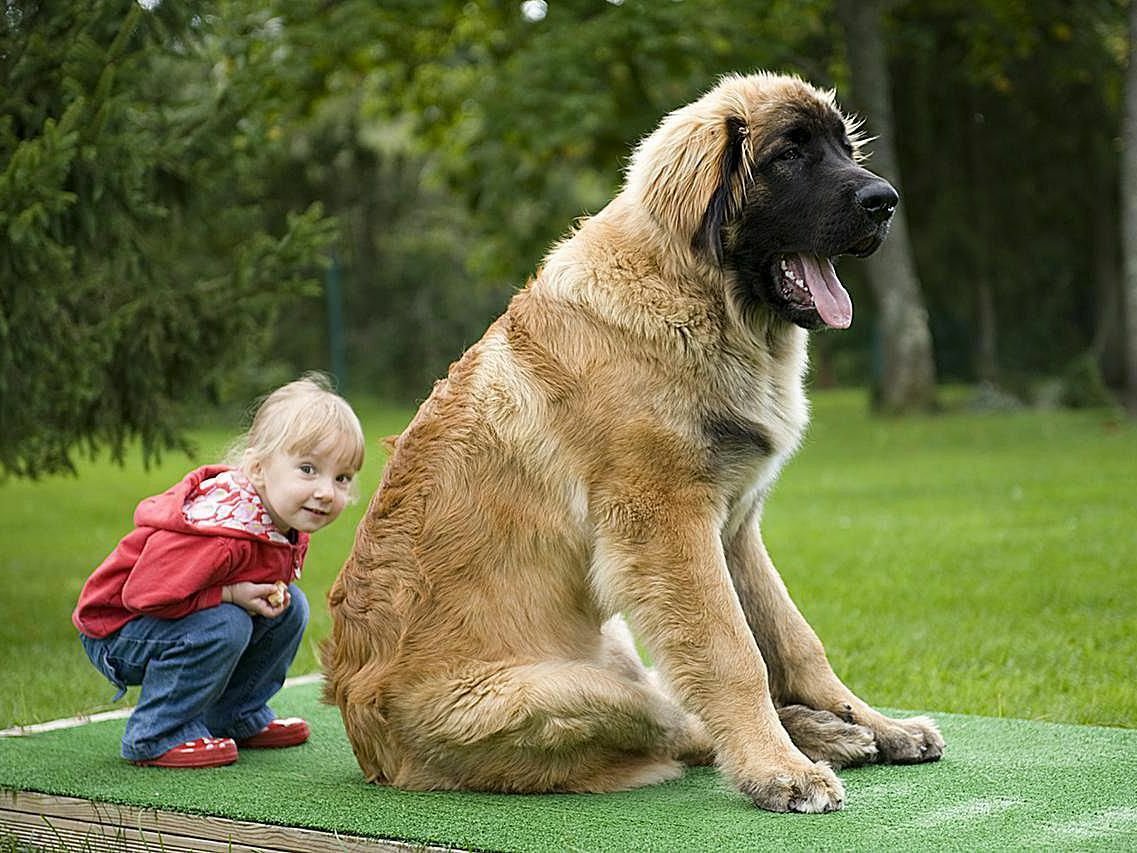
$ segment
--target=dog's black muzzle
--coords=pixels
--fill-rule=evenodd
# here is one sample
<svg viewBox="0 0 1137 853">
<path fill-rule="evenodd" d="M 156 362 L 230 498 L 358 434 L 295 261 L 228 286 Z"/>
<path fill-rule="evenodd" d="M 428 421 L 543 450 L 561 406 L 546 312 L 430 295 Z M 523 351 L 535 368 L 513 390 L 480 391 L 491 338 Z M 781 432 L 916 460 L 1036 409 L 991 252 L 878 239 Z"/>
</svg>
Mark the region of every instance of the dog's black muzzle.
<svg viewBox="0 0 1137 853">
<path fill-rule="evenodd" d="M 862 170 L 861 174 L 867 176 L 867 180 L 853 192 L 853 200 L 869 232 L 838 253 L 847 254 L 857 257 L 867 257 L 877 250 L 887 235 L 892 216 L 899 201 L 899 195 L 889 182 L 878 176 Z"/>
<path fill-rule="evenodd" d="M 881 178 L 875 176 L 873 180 L 855 191 L 854 197 L 856 202 L 867 217 L 878 225 L 883 225 L 891 218 L 899 200 L 898 194 L 891 184 Z"/>
</svg>

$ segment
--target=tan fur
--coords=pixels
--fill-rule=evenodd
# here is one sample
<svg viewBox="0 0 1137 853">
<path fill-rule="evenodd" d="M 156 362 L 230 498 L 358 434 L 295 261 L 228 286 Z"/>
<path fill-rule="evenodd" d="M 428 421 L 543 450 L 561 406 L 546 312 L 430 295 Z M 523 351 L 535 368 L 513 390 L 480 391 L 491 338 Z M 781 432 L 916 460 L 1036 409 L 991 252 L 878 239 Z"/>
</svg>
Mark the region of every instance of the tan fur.
<svg viewBox="0 0 1137 853">
<path fill-rule="evenodd" d="M 889 721 L 856 698 L 834 675 L 817 638 L 793 605 L 760 540 L 761 502 L 806 427 L 806 332 L 770 317 L 743 317 L 730 301 L 727 274 L 692 249 L 692 237 L 719 181 L 728 117 L 744 124 L 748 163 L 792 106 L 834 111 L 832 96 L 789 77 L 729 77 L 704 97 L 670 115 L 636 150 L 622 193 L 550 253 L 541 272 L 436 387 L 401 437 L 329 599 L 335 628 L 324 650 L 327 698 L 340 706 L 349 738 L 367 779 L 411 789 L 472 789 L 502 791 L 612 791 L 674 778 L 684 762 L 712 761 L 757 805 L 776 810 L 823 811 L 841 807 L 843 785 L 826 764 L 810 761 L 790 738 L 795 733 L 811 757 L 845 765 L 875 758 L 914 760 L 943 745 L 930 721 Z M 709 438 L 708 423 L 750 424 L 763 437 L 763 453 L 736 452 Z M 619 613 L 625 613 L 660 669 L 644 670 Z M 741 204 L 749 185 L 746 168 L 729 189 L 732 205 Z M 775 706 L 809 706 L 785 712 L 785 727 Z"/>
</svg>

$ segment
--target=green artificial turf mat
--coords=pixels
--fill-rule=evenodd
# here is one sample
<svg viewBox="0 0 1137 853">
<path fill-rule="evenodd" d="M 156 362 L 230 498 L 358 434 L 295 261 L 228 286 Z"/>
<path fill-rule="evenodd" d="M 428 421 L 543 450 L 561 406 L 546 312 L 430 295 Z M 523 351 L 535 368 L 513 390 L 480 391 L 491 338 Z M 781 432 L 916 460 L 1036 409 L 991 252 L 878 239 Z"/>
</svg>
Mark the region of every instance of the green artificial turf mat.
<svg viewBox="0 0 1137 853">
<path fill-rule="evenodd" d="M 244 751 L 237 764 L 220 769 L 184 771 L 133 767 L 118 757 L 123 719 L 21 737 L 0 738 L 0 787 L 189 813 L 480 850 L 534 851 L 643 851 L 999 849 L 1137 850 L 1137 731 L 934 713 L 949 744 L 944 759 L 936 764 L 904 767 L 874 766 L 840 772 L 848 793 L 844 811 L 825 815 L 777 815 L 753 809 L 710 769 L 696 768 L 674 782 L 620 794 L 515 796 L 468 793 L 409 793 L 365 784 L 351 752 L 336 709 L 319 703 L 319 684 L 287 686 L 272 704 L 280 715 L 302 715 L 313 725 L 312 741 L 292 750 Z"/>
</svg>

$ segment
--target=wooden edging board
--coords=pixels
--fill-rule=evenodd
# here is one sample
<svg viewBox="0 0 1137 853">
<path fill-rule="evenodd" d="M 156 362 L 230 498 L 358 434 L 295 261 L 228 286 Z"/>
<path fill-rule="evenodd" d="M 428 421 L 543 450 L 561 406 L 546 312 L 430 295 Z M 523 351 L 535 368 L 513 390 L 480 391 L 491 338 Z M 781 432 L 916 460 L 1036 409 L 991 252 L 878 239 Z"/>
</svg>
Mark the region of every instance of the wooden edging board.
<svg viewBox="0 0 1137 853">
<path fill-rule="evenodd" d="M 25 844 L 52 850 L 137 853 L 160 851 L 195 853 L 222 851 L 229 853 L 333 853 L 405 853 L 453 849 L 249 822 L 210 816 L 194 815 L 24 791 L 2 790 L 0 794 L 0 839 L 7 833 Z"/>
</svg>

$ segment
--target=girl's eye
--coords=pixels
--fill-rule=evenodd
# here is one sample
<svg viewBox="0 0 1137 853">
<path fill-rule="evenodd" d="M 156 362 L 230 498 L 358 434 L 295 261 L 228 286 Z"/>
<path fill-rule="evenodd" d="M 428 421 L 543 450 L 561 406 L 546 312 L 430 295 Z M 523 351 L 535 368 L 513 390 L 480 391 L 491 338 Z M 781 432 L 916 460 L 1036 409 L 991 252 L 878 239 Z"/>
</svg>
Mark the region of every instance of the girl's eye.
<svg viewBox="0 0 1137 853">
<path fill-rule="evenodd" d="M 349 485 L 353 479 L 353 475 L 347 474 L 342 474 L 336 477 L 337 483 L 344 485 Z"/>
<path fill-rule="evenodd" d="M 306 475 L 310 475 L 315 473 L 315 467 L 309 463 L 303 463 L 299 466 L 299 470 Z"/>
</svg>

